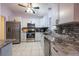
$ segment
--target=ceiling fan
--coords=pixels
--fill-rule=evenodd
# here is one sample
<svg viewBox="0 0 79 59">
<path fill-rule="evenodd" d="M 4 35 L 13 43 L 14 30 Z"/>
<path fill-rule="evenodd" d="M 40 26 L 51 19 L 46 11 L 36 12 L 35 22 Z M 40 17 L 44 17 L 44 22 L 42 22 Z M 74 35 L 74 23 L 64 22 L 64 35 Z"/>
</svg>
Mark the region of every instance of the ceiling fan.
<svg viewBox="0 0 79 59">
<path fill-rule="evenodd" d="M 34 8 L 35 9 L 39 9 L 39 6 L 36 7 L 32 7 L 32 3 L 28 3 L 24 4 L 26 3 L 22 4 L 20 3 L 17 5 L 25 8 L 26 8 L 25 12 L 28 12 L 28 10 L 32 11 L 34 14 L 35 14 Z"/>
</svg>

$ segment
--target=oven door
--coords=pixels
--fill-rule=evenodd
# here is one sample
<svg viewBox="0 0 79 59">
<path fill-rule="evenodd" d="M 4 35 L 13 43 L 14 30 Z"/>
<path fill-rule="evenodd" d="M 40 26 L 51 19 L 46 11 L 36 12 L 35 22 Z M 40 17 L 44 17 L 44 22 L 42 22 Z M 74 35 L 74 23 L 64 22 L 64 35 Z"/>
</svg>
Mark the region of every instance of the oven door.
<svg viewBox="0 0 79 59">
<path fill-rule="evenodd" d="M 27 38 L 35 38 L 35 33 L 31 33 L 33 32 L 29 33 L 31 32 L 27 33 L 26 37 L 27 35 Z"/>
</svg>

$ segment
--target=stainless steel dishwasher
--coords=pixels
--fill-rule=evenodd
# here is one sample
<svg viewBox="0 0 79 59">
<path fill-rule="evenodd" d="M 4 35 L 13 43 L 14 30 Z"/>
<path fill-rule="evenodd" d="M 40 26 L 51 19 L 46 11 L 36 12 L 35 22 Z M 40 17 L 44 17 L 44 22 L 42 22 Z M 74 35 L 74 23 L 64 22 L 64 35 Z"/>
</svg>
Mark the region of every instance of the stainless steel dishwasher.
<svg viewBox="0 0 79 59">
<path fill-rule="evenodd" d="M 51 56 L 51 41 L 49 41 L 45 36 L 44 39 L 44 52 L 45 56 Z"/>
</svg>

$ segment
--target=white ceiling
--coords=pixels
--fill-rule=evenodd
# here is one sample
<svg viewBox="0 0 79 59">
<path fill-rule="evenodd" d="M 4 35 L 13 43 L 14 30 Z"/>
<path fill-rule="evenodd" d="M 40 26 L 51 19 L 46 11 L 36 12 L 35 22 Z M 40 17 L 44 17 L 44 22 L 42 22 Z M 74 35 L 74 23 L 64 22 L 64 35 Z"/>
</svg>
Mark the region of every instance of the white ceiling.
<svg viewBox="0 0 79 59">
<path fill-rule="evenodd" d="M 33 3 L 33 7 L 39 6 L 41 8 L 39 9 L 33 9 L 35 10 L 35 14 L 35 15 L 42 16 L 46 15 L 48 12 L 49 11 L 48 8 L 52 8 L 53 4 L 51 3 Z M 29 15 L 28 13 L 25 13 L 26 8 L 16 5 L 19 3 L 5 3 L 3 4 L 14 12 L 16 13 L 20 13 Z M 30 14 L 30 15 L 34 15 L 34 14 Z"/>
</svg>

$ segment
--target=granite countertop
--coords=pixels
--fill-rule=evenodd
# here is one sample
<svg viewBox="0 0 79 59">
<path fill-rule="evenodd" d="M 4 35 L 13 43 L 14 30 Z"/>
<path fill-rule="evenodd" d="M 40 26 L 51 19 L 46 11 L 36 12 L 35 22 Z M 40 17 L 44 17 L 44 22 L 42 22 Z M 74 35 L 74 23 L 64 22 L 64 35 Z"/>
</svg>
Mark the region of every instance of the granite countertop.
<svg viewBox="0 0 79 59">
<path fill-rule="evenodd" d="M 62 43 L 67 43 L 79 46 L 79 40 L 76 41 L 66 40 L 65 41 L 64 38 Z M 55 42 L 55 37 L 54 37 L 50 35 L 44 35 L 44 37 L 48 38 L 49 41 L 54 42 Z"/>
<path fill-rule="evenodd" d="M 0 40 L 0 48 L 2 48 L 11 43 L 12 41 L 9 39 L 5 40 L 4 42 L 4 40 Z"/>
<path fill-rule="evenodd" d="M 54 37 L 53 37 L 50 35 L 44 35 L 44 37 L 48 38 L 48 40 L 52 42 L 53 40 L 54 42 Z"/>
<path fill-rule="evenodd" d="M 44 37 L 48 39 L 52 44 L 51 45 L 54 45 L 64 53 L 66 54 L 64 55 L 79 55 L 79 41 L 71 42 L 73 41 L 64 41 L 64 39 L 62 43 L 57 43 L 59 42 L 55 41 L 55 37 L 54 37 L 50 35 L 44 35 Z M 55 44 L 53 44 L 53 43 L 54 43 Z"/>
</svg>

